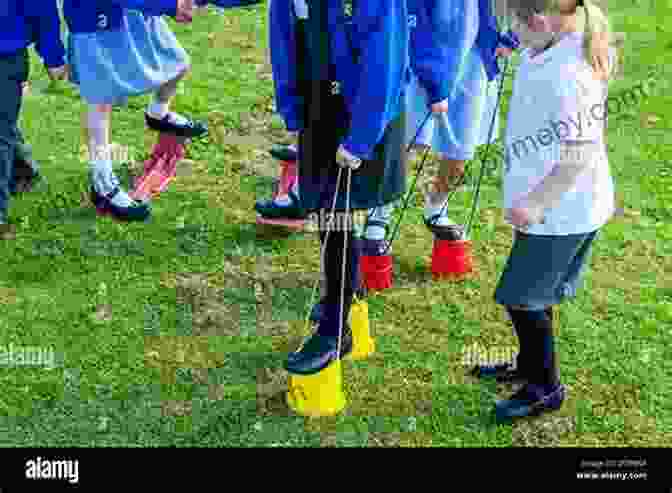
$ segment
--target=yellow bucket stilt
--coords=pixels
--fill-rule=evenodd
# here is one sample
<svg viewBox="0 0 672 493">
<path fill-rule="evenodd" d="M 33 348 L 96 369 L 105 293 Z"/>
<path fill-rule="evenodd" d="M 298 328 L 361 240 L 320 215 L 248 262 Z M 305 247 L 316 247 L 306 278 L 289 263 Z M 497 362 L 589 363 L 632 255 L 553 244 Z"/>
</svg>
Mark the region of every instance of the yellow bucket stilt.
<svg viewBox="0 0 672 493">
<path fill-rule="evenodd" d="M 352 303 L 350 314 L 350 324 L 353 336 L 353 352 L 348 356 L 354 360 L 364 359 L 371 355 L 375 350 L 375 343 L 370 334 L 370 326 L 368 310 L 368 303 L 363 300 L 358 300 Z"/>
<path fill-rule="evenodd" d="M 346 407 L 346 400 L 343 390 L 342 365 L 340 360 L 336 360 L 323 370 L 313 375 L 299 375 L 289 374 L 289 388 L 286 398 L 288 406 L 296 413 L 304 416 L 315 417 L 333 416 L 341 412 Z"/>
</svg>

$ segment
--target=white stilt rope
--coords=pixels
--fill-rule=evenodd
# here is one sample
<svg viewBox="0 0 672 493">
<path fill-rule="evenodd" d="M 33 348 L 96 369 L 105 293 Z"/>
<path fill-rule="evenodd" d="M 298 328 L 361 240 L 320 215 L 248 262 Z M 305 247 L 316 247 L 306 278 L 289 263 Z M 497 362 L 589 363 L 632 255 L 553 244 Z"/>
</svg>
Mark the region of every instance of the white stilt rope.
<svg viewBox="0 0 672 493">
<path fill-rule="evenodd" d="M 320 266 L 321 272 L 326 272 L 325 260 L 326 248 L 332 223 L 334 222 L 336 205 L 340 186 L 343 168 L 339 167 L 335 191 L 330 214 L 327 225 L 325 237 L 321 247 L 320 260 Z M 307 309 L 307 314 L 305 318 L 304 330 L 307 330 L 310 324 L 310 315 L 316 299 L 316 295 L 321 279 L 321 275 L 316 281 L 314 285 Z M 306 341 L 305 340 L 295 352 L 299 352 L 302 348 Z M 321 224 L 318 224 L 318 235 L 320 228 Z M 339 339 L 339 356 L 340 354 L 340 337 Z M 349 196 L 348 198 L 348 206 L 349 204 Z"/>
<path fill-rule="evenodd" d="M 350 222 L 350 201 L 352 174 L 353 167 L 348 166 L 347 175 L 345 214 L 345 221 L 348 222 L 344 236 L 344 245 L 342 253 L 342 272 L 340 296 L 339 325 L 339 332 L 337 350 L 337 358 L 340 359 L 345 313 L 344 315 L 345 302 L 344 298 L 345 290 L 345 284 L 347 260 L 348 245 Z M 339 171 L 339 176 L 342 171 L 342 167 Z M 337 187 L 336 194 L 339 192 Z"/>
<path fill-rule="evenodd" d="M 414 192 L 418 180 L 424 168 L 430 150 L 429 146 L 425 151 L 420 165 L 415 175 L 411 188 L 404 198 L 404 202 L 401 213 L 384 251 L 382 255 L 387 255 L 395 238 L 398 233 L 405 213 L 407 209 L 410 198 Z M 414 143 L 417 143 L 417 140 L 421 132 L 431 117 L 433 113 L 430 109 L 423 122 L 419 126 L 413 139 L 408 145 L 406 149 L 406 156 L 410 151 Z"/>
</svg>

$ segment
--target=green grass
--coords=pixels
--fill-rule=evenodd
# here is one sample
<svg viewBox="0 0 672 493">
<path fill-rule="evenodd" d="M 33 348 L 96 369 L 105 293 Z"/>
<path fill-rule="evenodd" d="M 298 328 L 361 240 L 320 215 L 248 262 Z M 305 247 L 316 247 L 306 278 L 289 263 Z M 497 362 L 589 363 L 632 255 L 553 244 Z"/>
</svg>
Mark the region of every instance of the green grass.
<svg viewBox="0 0 672 493">
<path fill-rule="evenodd" d="M 580 297 L 560 309 L 558 349 L 570 399 L 560 413 L 513 426 L 495 426 L 490 415 L 494 399 L 508 390 L 466 379 L 463 355 L 474 344 L 500 354 L 516 344 L 502 312 L 491 300 L 512 239 L 501 218 L 499 180 L 493 172 L 487 177 L 473 234 L 476 274 L 464 282 L 432 283 L 427 267 L 433 241 L 421 223 L 420 196 L 415 196 L 395 246 L 395 287 L 368 300 L 376 353 L 365 362 L 344 362 L 344 383 L 349 405 L 341 416 L 315 420 L 293 415 L 282 402 L 287 378 L 280 369 L 286 352 L 305 334 L 303 320 L 319 267 L 315 234 L 275 238 L 257 237 L 252 210 L 254 199 L 270 194 L 270 179 L 278 166 L 264 153 L 270 143 L 286 139 L 281 120 L 273 112 L 273 86 L 266 60 L 267 40 L 264 7 L 196 18 L 193 26 L 175 26 L 178 37 L 193 57 L 193 72 L 176 101 L 177 111 L 210 117 L 212 136 L 187 148 L 192 167 L 155 201 L 153 218 L 149 224 L 120 225 L 96 217 L 80 197 L 86 189 L 87 164 L 79 159 L 81 102 L 72 87 L 54 86 L 25 98 L 21 125 L 50 183 L 49 190 L 20 197 L 12 203 L 11 215 L 24 218 L 15 240 L 0 242 L 3 271 L 0 277 L 0 346 L 52 348 L 57 358 L 56 369 L 19 367 L 0 369 L 0 446 L 490 446 L 664 446 L 672 443 L 672 345 L 672 207 L 672 150 L 666 139 L 672 117 L 669 69 L 672 28 L 657 21 L 671 14 L 669 4 L 644 9 L 622 0 L 609 3 L 615 29 L 626 32 L 624 80 L 614 83 L 613 92 L 633 86 L 655 70 L 656 87 L 646 99 L 609 119 L 610 160 L 625 214 L 603 229 Z M 144 130 L 142 112 L 147 96 L 113 112 L 113 141 L 128 147 L 141 162 L 155 139 Z M 33 81 L 45 88 L 45 73 L 33 57 Z M 465 195 L 456 202 L 455 216 L 467 213 Z M 51 211 L 45 204 L 59 195 L 63 205 Z"/>
</svg>

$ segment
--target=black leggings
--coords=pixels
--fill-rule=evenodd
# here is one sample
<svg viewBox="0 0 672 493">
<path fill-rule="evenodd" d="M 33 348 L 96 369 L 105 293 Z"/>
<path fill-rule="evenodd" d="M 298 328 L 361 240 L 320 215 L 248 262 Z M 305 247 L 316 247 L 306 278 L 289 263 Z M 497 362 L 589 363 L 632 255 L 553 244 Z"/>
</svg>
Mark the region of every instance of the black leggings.
<svg viewBox="0 0 672 493">
<path fill-rule="evenodd" d="M 350 227 L 348 228 L 339 228 L 328 233 L 328 239 L 326 231 L 320 231 L 320 246 L 324 249 L 325 238 L 327 242 L 325 254 L 324 270 L 326 279 L 326 294 L 324 308 L 324 317 L 319 329 L 320 335 L 331 336 L 337 336 L 339 330 L 343 260 L 344 254 L 346 259 L 345 280 L 345 287 L 343 295 L 344 307 L 342 319 L 345 327 L 354 295 L 359 285 L 359 245 Z M 344 241 L 347 235 L 347 252 L 344 248 Z"/>
</svg>

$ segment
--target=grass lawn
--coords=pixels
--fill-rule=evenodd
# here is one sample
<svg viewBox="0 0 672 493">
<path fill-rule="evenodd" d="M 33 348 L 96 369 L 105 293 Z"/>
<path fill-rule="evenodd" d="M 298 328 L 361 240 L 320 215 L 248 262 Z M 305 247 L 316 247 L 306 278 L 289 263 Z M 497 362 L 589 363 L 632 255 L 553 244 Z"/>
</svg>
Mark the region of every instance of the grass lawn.
<svg viewBox="0 0 672 493">
<path fill-rule="evenodd" d="M 669 446 L 672 440 L 672 146 L 666 138 L 672 124 L 672 99 L 669 95 L 672 25 L 657 21 L 672 15 L 671 3 L 611 0 L 609 9 L 615 30 L 625 32 L 625 78 L 613 84 L 612 95 L 649 80 L 648 95 L 610 115 L 608 139 L 622 213 L 602 232 L 580 297 L 560 309 L 558 329 L 562 377 L 569 389 L 569 400 L 559 413 L 511 426 L 496 426 L 490 417 L 494 400 L 511 389 L 475 382 L 466 377 L 465 359 L 476 351 L 505 355 L 515 346 L 510 326 L 491 298 L 511 242 L 510 229 L 502 222 L 498 173 L 490 173 L 485 180 L 473 233 L 476 273 L 464 282 L 433 282 L 427 266 L 433 240 L 421 222 L 421 197 L 416 192 L 395 245 L 395 287 L 368 299 L 376 352 L 369 360 L 344 363 L 344 382 L 348 405 L 344 413 L 334 418 L 309 419 L 291 414 L 283 403 L 286 378 L 281 369 L 284 356 L 305 335 L 303 322 L 319 270 L 317 235 L 308 233 L 284 237 L 258 237 L 252 207 L 255 199 L 269 196 L 277 165 L 266 153 L 271 143 L 286 139 L 283 123 L 273 112 L 273 86 L 267 59 L 266 6 L 198 17 L 192 25 L 174 27 L 193 58 L 193 71 L 176 100 L 177 111 L 208 118 L 213 129 L 208 139 L 191 144 L 177 180 L 154 203 L 151 222 L 123 226 L 97 217 L 86 202 L 87 164 L 80 156 L 82 103 L 72 86 L 48 86 L 38 59 L 33 57 L 33 93 L 25 98 L 21 125 L 49 182 L 48 188 L 13 200 L 11 214 L 23 220 L 14 240 L 1 242 L 0 304 L 0 347 L 53 349 L 54 367 L 7 366 L 0 369 L 0 446 L 463 446 L 480 447 L 539 446 Z M 131 153 L 131 166 L 119 165 L 123 177 L 146 157 L 156 137 L 145 131 L 142 111 L 149 98 L 141 96 L 113 113 L 113 140 Z M 466 217 L 469 195 L 462 194 L 454 202 L 454 217 Z"/>
</svg>

